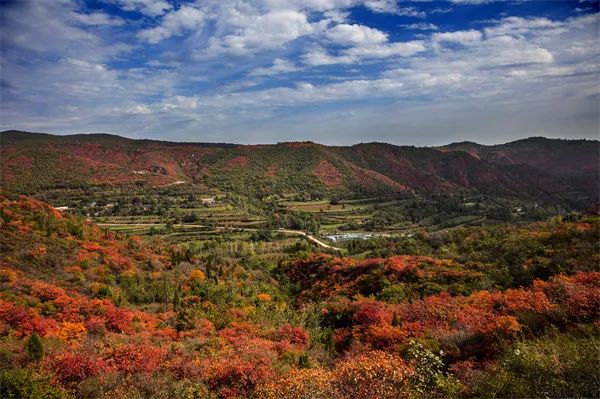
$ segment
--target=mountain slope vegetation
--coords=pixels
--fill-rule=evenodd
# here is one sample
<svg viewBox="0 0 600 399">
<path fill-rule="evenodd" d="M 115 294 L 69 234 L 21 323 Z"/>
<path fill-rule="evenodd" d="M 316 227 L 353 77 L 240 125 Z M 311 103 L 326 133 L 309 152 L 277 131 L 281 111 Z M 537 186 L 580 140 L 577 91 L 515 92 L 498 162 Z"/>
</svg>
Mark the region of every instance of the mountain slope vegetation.
<svg viewBox="0 0 600 399">
<path fill-rule="evenodd" d="M 251 255 L 234 262 L 217 261 L 191 246 L 167 244 L 153 235 L 145 238 L 106 231 L 76 216 L 65 214 L 33 198 L 3 193 L 0 197 L 0 389 L 1 397 L 94 398 L 247 398 L 367 398 L 538 397 L 540 392 L 549 397 L 593 397 L 600 387 L 597 348 L 600 343 L 600 271 L 598 265 L 600 222 L 597 216 L 571 216 L 523 226 L 465 227 L 431 236 L 427 233 L 375 243 L 366 260 L 315 253 L 307 246 L 272 265 Z M 387 249 L 386 257 L 378 257 L 378 249 Z"/>
<path fill-rule="evenodd" d="M 38 194 L 46 190 L 114 186 L 136 186 L 159 187 L 182 184 L 189 184 L 223 192 L 231 192 L 259 199 L 274 195 L 286 195 L 299 193 L 346 196 L 399 195 L 417 193 L 480 193 L 489 195 L 526 198 L 549 203 L 565 203 L 582 208 L 592 205 L 598 198 L 598 142 L 582 140 L 554 140 L 535 138 L 490 147 L 469 143 L 460 143 L 438 148 L 419 148 L 376 143 L 359 144 L 349 147 L 329 147 L 309 142 L 280 143 L 275 145 L 242 145 L 162 142 L 146 140 L 135 140 L 103 134 L 63 136 L 8 131 L 0 133 L 2 185 L 7 190 L 27 194 Z"/>
</svg>

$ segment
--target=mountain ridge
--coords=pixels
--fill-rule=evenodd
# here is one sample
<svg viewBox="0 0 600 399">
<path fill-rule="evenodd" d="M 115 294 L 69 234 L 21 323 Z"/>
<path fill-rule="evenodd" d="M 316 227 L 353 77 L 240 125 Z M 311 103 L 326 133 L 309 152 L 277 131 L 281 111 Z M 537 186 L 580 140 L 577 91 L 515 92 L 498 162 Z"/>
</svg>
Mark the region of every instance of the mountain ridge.
<svg viewBox="0 0 600 399">
<path fill-rule="evenodd" d="M 233 192 L 257 198 L 278 194 L 322 192 L 326 195 L 357 196 L 416 193 L 478 193 L 501 196 L 528 197 L 553 202 L 568 198 L 584 198 L 580 201 L 588 206 L 597 201 L 599 145 L 597 140 L 568 140 L 534 137 L 503 144 L 488 146 L 470 142 L 455 143 L 439 147 L 400 146 L 381 142 L 361 143 L 350 146 L 328 146 L 312 142 L 282 142 L 275 144 L 248 145 L 224 143 L 186 143 L 130 139 L 115 135 L 103 134 L 61 136 L 15 131 L 0 132 L 2 178 L 0 182 L 4 188 L 20 193 L 35 194 L 48 189 L 91 186 L 140 184 L 155 187 L 186 183 L 224 192 Z"/>
<path fill-rule="evenodd" d="M 543 136 L 532 136 L 514 140 L 503 143 L 491 144 L 482 144 L 468 140 L 435 146 L 400 145 L 381 141 L 359 142 L 353 144 L 343 145 L 328 145 L 310 140 L 286 141 L 280 141 L 273 143 L 265 143 L 245 144 L 229 142 L 176 141 L 144 138 L 132 138 L 112 133 L 100 132 L 61 134 L 48 133 L 42 132 L 32 132 L 15 129 L 0 131 L 0 142 L 16 135 L 23 135 L 29 138 L 36 138 L 51 137 L 60 139 L 63 138 L 82 138 L 107 137 L 121 139 L 125 141 L 186 145 L 203 145 L 210 146 L 214 145 L 231 146 L 271 146 L 295 144 L 313 144 L 318 146 L 333 147 L 352 147 L 371 144 L 384 144 L 397 147 L 430 148 L 447 148 L 460 145 L 474 145 L 482 147 L 491 148 L 504 146 L 515 143 L 528 142 L 540 140 L 551 142 L 572 142 L 596 143 L 600 144 L 600 140 L 584 138 L 551 138 Z"/>
</svg>

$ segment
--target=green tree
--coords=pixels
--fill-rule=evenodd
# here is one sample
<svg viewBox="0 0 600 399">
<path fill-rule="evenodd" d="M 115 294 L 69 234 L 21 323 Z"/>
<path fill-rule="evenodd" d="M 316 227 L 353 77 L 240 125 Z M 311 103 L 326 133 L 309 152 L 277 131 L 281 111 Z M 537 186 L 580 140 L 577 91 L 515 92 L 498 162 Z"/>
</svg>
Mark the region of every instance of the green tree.
<svg viewBox="0 0 600 399">
<path fill-rule="evenodd" d="M 194 318 L 192 312 L 188 309 L 184 308 L 180 308 L 177 312 L 174 322 L 174 326 L 177 332 L 185 331 L 193 329 L 195 327 L 195 323 Z"/>
<path fill-rule="evenodd" d="M 310 368 L 310 359 L 308 354 L 304 353 L 300 355 L 298 359 L 298 366 L 301 368 Z"/>
<path fill-rule="evenodd" d="M 176 288 L 174 292 L 172 302 L 174 309 L 177 309 L 180 305 L 180 301 L 181 303 L 179 292 L 179 288 Z"/>
<path fill-rule="evenodd" d="M 68 396 L 57 388 L 53 387 L 48 379 L 42 376 L 38 376 L 29 369 L 12 369 L 0 372 L 0 398 L 7 399 L 64 399 Z"/>
<path fill-rule="evenodd" d="M 38 336 L 35 332 L 32 332 L 29 337 L 26 344 L 26 350 L 29 356 L 38 363 L 42 359 L 44 355 L 44 351 L 42 343 Z"/>
<path fill-rule="evenodd" d="M 400 320 L 398 315 L 394 310 L 391 325 L 395 327 L 401 325 Z"/>
</svg>

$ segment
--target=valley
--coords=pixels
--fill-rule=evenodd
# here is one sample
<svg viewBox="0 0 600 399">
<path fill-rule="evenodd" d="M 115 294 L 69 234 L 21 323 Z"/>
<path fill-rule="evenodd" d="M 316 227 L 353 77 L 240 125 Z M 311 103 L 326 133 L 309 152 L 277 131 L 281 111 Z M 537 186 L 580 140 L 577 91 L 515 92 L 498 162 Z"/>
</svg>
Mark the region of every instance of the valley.
<svg viewBox="0 0 600 399">
<path fill-rule="evenodd" d="M 371 144 L 348 147 L 326 147 L 311 143 L 286 143 L 269 146 L 210 145 L 138 141 L 103 135 L 63 137 L 4 131 L 1 135 L 0 248 L 0 393 L 7 397 L 88 398 L 311 398 L 483 398 L 529 396 L 543 389 L 558 397 L 591 395 L 600 385 L 594 349 L 598 344 L 600 269 L 600 221 L 597 210 L 597 172 L 588 165 L 597 156 L 598 142 L 529 139 L 492 148 L 467 143 L 423 149 Z M 552 169 L 542 158 L 578 167 Z M 563 364 L 558 370 L 548 357 Z"/>
</svg>

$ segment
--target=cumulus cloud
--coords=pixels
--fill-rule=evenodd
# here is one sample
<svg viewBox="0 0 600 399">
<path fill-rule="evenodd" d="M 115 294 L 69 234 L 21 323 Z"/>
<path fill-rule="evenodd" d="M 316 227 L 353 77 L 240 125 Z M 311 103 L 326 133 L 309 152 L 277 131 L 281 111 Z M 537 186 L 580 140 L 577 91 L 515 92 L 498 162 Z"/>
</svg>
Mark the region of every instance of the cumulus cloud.
<svg viewBox="0 0 600 399">
<path fill-rule="evenodd" d="M 362 25 L 354 24 L 339 24 L 325 32 L 325 37 L 330 40 L 338 44 L 349 46 L 365 46 L 381 44 L 388 40 L 387 34 L 376 29 Z"/>
<path fill-rule="evenodd" d="M 171 5 L 159 0 L 110 0 L 128 12 L 114 16 L 90 10 L 76 0 L 42 0 L 12 2 L 2 12 L 3 29 L 14 34 L 2 36 L 2 127 L 57 131 L 112 131 L 118 133 L 137 132 L 162 138 L 165 131 L 181 131 L 185 140 L 213 138 L 193 136 L 201 131 L 222 142 L 224 131 L 232 134 L 226 140 L 238 141 L 249 132 L 264 132 L 265 141 L 277 141 L 280 131 L 323 130 L 321 123 L 333 132 L 382 131 L 380 138 L 392 140 L 396 132 L 459 131 L 460 125 L 484 130 L 490 122 L 503 120 L 495 110 L 510 113 L 520 122 L 510 127 L 520 134 L 554 132 L 569 125 L 564 120 L 581 118 L 574 131 L 590 135 L 594 127 L 594 105 L 597 109 L 600 45 L 597 39 L 598 13 L 556 20 L 545 17 L 510 16 L 471 24 L 482 28 L 444 31 L 429 21 L 398 19 L 402 28 L 421 32 L 400 32 L 418 40 L 401 39 L 386 24 L 374 25 L 367 19 L 357 19 L 352 7 L 363 5 L 372 13 L 399 14 L 406 4 L 390 1 L 327 0 L 225 0 Z M 36 63 L 23 63 L 22 59 L 36 59 Z M 53 37 L 42 44 L 38 37 Z"/>
<path fill-rule="evenodd" d="M 155 27 L 143 30 L 138 33 L 138 37 L 142 40 L 149 42 L 147 43 L 155 44 L 165 39 L 183 34 L 183 31 L 202 28 L 205 18 L 204 13 L 195 7 L 184 5 L 178 9 L 167 14 L 159 25 Z"/>
<path fill-rule="evenodd" d="M 359 62 L 365 59 L 386 58 L 396 56 L 406 57 L 425 50 L 424 41 L 395 42 L 389 42 L 387 34 L 379 30 L 362 25 L 356 24 L 339 24 L 324 32 L 324 37 L 335 44 L 346 47 L 337 54 L 331 54 L 327 49 L 322 46 L 314 46 L 302 55 L 302 60 L 304 64 L 312 66 L 339 64 L 349 64 Z"/>
<path fill-rule="evenodd" d="M 318 46 L 314 47 L 302 55 L 302 60 L 304 64 L 312 66 L 339 64 L 350 64 L 357 63 L 365 59 L 387 58 L 396 56 L 405 57 L 424 51 L 425 47 L 424 42 L 420 41 L 388 43 L 377 45 L 352 47 L 344 50 L 338 55 L 331 55 L 325 48 Z"/>
<path fill-rule="evenodd" d="M 377 12 L 393 13 L 398 11 L 398 6 L 396 0 L 365 0 L 365 6 L 370 9 Z"/>
<path fill-rule="evenodd" d="M 249 76 L 264 76 L 275 75 L 285 73 L 294 72 L 300 70 L 300 68 L 290 61 L 279 58 L 273 60 L 272 66 L 266 67 L 260 67 L 256 68 L 249 73 Z"/>
<path fill-rule="evenodd" d="M 443 42 L 458 43 L 463 45 L 467 45 L 471 43 L 479 42 L 482 36 L 481 32 L 477 30 L 468 30 L 466 31 L 460 31 L 437 33 L 433 34 L 432 39 L 435 42 Z"/>
<path fill-rule="evenodd" d="M 206 51 L 200 51 L 199 55 L 203 54 L 213 56 L 225 53 L 237 55 L 249 54 L 258 51 L 277 48 L 304 35 L 313 32 L 314 27 L 308 21 L 307 16 L 304 12 L 293 10 L 281 10 L 271 11 L 265 14 L 252 15 L 244 14 L 236 10 L 230 10 L 234 18 L 228 20 L 230 25 L 224 29 L 232 31 L 222 36 L 215 36 L 210 39 Z"/>
<path fill-rule="evenodd" d="M 358 60 L 364 58 L 382 58 L 394 56 L 398 56 L 407 57 L 423 51 L 426 49 L 423 41 L 415 40 L 416 41 L 402 42 L 397 42 L 380 45 L 376 45 L 367 47 L 357 47 L 351 48 L 346 51 L 347 56 L 355 60 Z"/>
<path fill-rule="evenodd" d="M 413 17 L 421 18 L 425 17 L 426 13 L 417 9 L 413 7 L 398 7 L 398 0 L 367 0 L 364 2 L 364 6 L 374 12 L 379 13 L 386 13 L 399 15 Z"/>
</svg>

